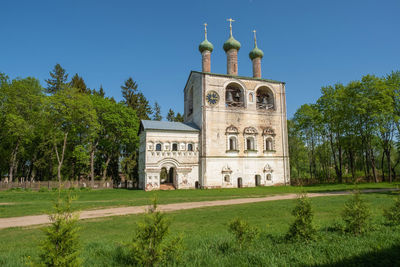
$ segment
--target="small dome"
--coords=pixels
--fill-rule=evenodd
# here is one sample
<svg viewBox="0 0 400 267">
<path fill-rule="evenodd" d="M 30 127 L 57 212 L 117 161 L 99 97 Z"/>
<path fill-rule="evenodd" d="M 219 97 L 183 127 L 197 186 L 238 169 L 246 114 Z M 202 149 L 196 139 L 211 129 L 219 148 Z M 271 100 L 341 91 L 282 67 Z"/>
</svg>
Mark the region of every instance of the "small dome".
<svg viewBox="0 0 400 267">
<path fill-rule="evenodd" d="M 213 51 L 213 46 L 211 42 L 209 42 L 206 38 L 204 41 L 200 43 L 199 48 L 200 53 L 201 53 L 207 50 L 211 52 Z"/>
<path fill-rule="evenodd" d="M 259 57 L 259 58 L 263 58 L 264 54 L 263 51 L 256 46 L 255 46 L 253 50 L 250 51 L 249 56 L 251 60 L 252 60 Z"/>
<path fill-rule="evenodd" d="M 231 35 L 228 40 L 224 43 L 223 48 L 226 51 L 224 52 L 228 52 L 230 49 L 234 49 L 239 50 L 241 46 L 240 42 L 239 42 L 235 39 L 234 39 L 232 35 Z"/>
</svg>

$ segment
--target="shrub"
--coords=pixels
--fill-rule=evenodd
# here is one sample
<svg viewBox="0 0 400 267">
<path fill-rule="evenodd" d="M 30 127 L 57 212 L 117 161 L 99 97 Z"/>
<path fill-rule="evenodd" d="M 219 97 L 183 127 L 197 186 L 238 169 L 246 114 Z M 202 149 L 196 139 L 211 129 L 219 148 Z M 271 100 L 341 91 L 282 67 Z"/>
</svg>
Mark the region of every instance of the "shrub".
<svg viewBox="0 0 400 267">
<path fill-rule="evenodd" d="M 398 194 L 394 204 L 393 206 L 389 208 L 384 210 L 384 216 L 386 220 L 386 222 L 390 225 L 400 225 L 400 194 L 398 193 L 396 194 Z"/>
<path fill-rule="evenodd" d="M 313 224 L 313 216 L 314 216 L 310 201 L 306 194 L 303 193 L 298 196 L 297 200 L 297 204 L 292 211 L 292 215 L 295 216 L 295 220 L 290 227 L 288 232 L 286 235 L 286 239 L 291 240 L 311 240 L 315 239 L 316 234 L 316 230 Z"/>
<path fill-rule="evenodd" d="M 237 218 L 236 218 L 229 223 L 229 232 L 230 232 L 234 235 L 239 246 L 241 248 L 248 245 L 259 235 L 259 231 L 258 228 L 249 225 L 247 221 Z"/>
<path fill-rule="evenodd" d="M 49 215 L 51 225 L 45 228 L 44 230 L 46 238 L 42 242 L 40 248 L 40 257 L 39 266 L 81 266 L 81 260 L 79 257 L 79 250 L 80 248 L 77 223 L 79 216 L 78 214 L 73 212 L 71 206 L 73 199 L 69 193 L 62 198 L 60 191 L 54 206 L 54 213 Z"/>
<path fill-rule="evenodd" d="M 345 224 L 344 229 L 347 232 L 357 235 L 361 234 L 366 232 L 370 226 L 370 212 L 369 208 L 363 199 L 361 198 L 359 190 L 355 190 L 351 199 L 345 202 L 345 207 L 342 213 L 342 218 Z"/>
<path fill-rule="evenodd" d="M 46 187 L 42 187 L 37 191 L 40 192 L 49 192 L 49 189 Z"/>
<path fill-rule="evenodd" d="M 169 233 L 170 221 L 167 219 L 165 214 L 157 210 L 157 201 L 155 198 L 145 217 L 143 222 L 137 223 L 137 229 L 132 242 L 128 244 L 128 246 L 130 253 L 129 257 L 132 264 L 143 266 L 155 266 L 160 264 L 165 265 L 166 263 L 177 262 L 179 261 L 183 250 L 183 245 L 181 236 L 170 239 L 166 239 Z"/>
</svg>

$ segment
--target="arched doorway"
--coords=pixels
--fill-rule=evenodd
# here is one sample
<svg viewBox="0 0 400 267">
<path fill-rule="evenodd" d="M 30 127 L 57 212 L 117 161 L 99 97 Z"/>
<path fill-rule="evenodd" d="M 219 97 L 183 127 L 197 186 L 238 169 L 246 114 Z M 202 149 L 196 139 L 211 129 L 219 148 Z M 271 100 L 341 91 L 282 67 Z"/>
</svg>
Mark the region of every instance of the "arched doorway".
<svg viewBox="0 0 400 267">
<path fill-rule="evenodd" d="M 171 167 L 169 170 L 168 177 L 168 183 L 172 184 L 174 183 L 175 173 L 175 168 Z"/>
<path fill-rule="evenodd" d="M 167 170 L 164 166 L 162 169 L 161 167 L 160 178 L 160 184 L 163 184 L 168 183 L 168 177 L 169 175 Z"/>
<path fill-rule="evenodd" d="M 242 188 L 242 179 L 240 176 L 237 180 L 237 186 L 238 188 Z"/>
<path fill-rule="evenodd" d="M 261 184 L 261 176 L 259 175 L 255 175 L 255 186 L 260 186 Z"/>
</svg>

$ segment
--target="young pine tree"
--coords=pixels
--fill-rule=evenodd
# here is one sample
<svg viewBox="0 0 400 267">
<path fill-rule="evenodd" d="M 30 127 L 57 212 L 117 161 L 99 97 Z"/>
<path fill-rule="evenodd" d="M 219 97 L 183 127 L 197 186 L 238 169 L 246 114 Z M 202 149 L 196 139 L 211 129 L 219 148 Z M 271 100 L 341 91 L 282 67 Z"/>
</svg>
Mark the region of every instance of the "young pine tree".
<svg viewBox="0 0 400 267">
<path fill-rule="evenodd" d="M 146 216 L 143 222 L 137 224 L 137 229 L 132 242 L 128 245 L 130 249 L 130 260 L 134 265 L 145 266 L 153 266 L 164 265 L 173 261 L 178 262 L 182 249 L 182 237 L 176 237 L 168 240 L 170 223 L 165 214 L 157 210 L 157 200 L 154 198 L 153 203 Z"/>
<path fill-rule="evenodd" d="M 396 225 L 400 225 L 400 195 L 397 191 L 397 196 L 395 202 L 393 206 L 389 208 L 384 210 L 384 216 L 386 220 L 387 224 L 395 226 Z"/>
<path fill-rule="evenodd" d="M 369 219 L 370 221 L 370 212 L 369 208 L 363 199 L 361 198 L 359 190 L 355 190 L 351 199 L 346 202 L 344 209 L 342 213 L 342 218 L 345 224 L 344 230 L 355 235 L 361 234 L 365 232 L 369 229 L 370 224 Z"/>
<path fill-rule="evenodd" d="M 167 116 L 167 120 L 171 122 L 175 121 L 175 112 L 171 109 L 169 109 Z"/>
<path fill-rule="evenodd" d="M 52 224 L 44 229 L 46 238 L 41 242 L 40 251 L 41 249 L 39 266 L 66 267 L 70 267 L 81 266 L 81 260 L 79 256 L 80 243 L 79 239 L 77 222 L 79 218 L 78 214 L 73 212 L 71 205 L 73 200 L 73 199 L 69 192 L 66 196 L 61 196 L 60 191 L 58 197 L 55 203 L 54 208 L 54 213 L 49 215 L 51 223 Z"/>
<path fill-rule="evenodd" d="M 295 220 L 290 227 L 286 237 L 289 240 L 304 240 L 306 241 L 315 239 L 316 234 L 316 230 L 313 224 L 313 212 L 310 201 L 306 194 L 301 194 L 297 199 L 297 204 L 292 211 L 292 215 L 295 216 Z"/>
<path fill-rule="evenodd" d="M 249 225 L 247 221 L 237 218 L 229 222 L 229 226 L 228 230 L 234 235 L 236 240 L 239 245 L 239 249 L 240 248 L 247 246 L 259 235 L 259 231 L 258 228 Z"/>
</svg>

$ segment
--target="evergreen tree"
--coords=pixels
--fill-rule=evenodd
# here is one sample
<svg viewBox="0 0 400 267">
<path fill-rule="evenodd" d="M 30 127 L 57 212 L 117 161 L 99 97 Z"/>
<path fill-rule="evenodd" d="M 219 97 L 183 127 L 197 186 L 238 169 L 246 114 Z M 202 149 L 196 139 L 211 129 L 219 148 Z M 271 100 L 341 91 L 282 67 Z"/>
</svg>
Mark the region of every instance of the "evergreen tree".
<svg viewBox="0 0 400 267">
<path fill-rule="evenodd" d="M 175 121 L 175 114 L 173 110 L 171 109 L 169 109 L 167 116 L 167 120 L 171 122 Z"/>
<path fill-rule="evenodd" d="M 179 112 L 178 112 L 176 116 L 175 117 L 174 121 L 179 122 L 183 122 L 184 120 L 183 114 L 182 116 Z"/>
<path fill-rule="evenodd" d="M 156 102 L 155 102 L 153 110 L 153 120 L 160 121 L 162 120 L 162 117 L 160 107 L 158 103 Z"/>
<path fill-rule="evenodd" d="M 292 224 L 286 236 L 287 239 L 292 240 L 305 240 L 305 241 L 314 239 L 316 234 L 316 230 L 313 225 L 313 216 L 314 216 L 310 201 L 306 194 L 301 194 L 297 199 L 297 204 L 292 211 L 292 215 L 295 216 L 295 220 Z"/>
<path fill-rule="evenodd" d="M 90 89 L 88 89 L 82 77 L 80 76 L 76 73 L 72 78 L 70 83 L 69 84 L 70 87 L 78 89 L 78 92 L 85 93 L 90 92 Z"/>
<path fill-rule="evenodd" d="M 79 217 L 78 214 L 74 213 L 71 206 L 73 198 L 69 194 L 62 198 L 60 191 L 54 207 L 55 211 L 50 217 L 51 225 L 44 229 L 46 239 L 42 241 L 40 257 L 40 266 L 81 266 L 81 260 L 79 257 L 79 252 L 80 248 L 77 222 Z"/>
<path fill-rule="evenodd" d="M 62 68 L 60 64 L 57 63 L 54 68 L 52 72 L 50 72 L 50 74 L 51 78 L 46 80 L 45 80 L 48 86 L 47 87 L 47 92 L 51 94 L 53 94 L 59 91 L 65 86 L 67 82 L 68 76 L 65 69 Z"/>
<path fill-rule="evenodd" d="M 150 116 L 152 112 L 151 108 L 148 101 L 143 94 L 139 91 L 138 90 L 138 86 L 136 82 L 130 77 L 128 80 L 126 80 L 123 86 L 121 86 L 123 98 L 125 99 L 125 104 L 135 110 L 139 119 L 142 120 L 146 120 L 150 119 L 149 115 Z"/>
</svg>

